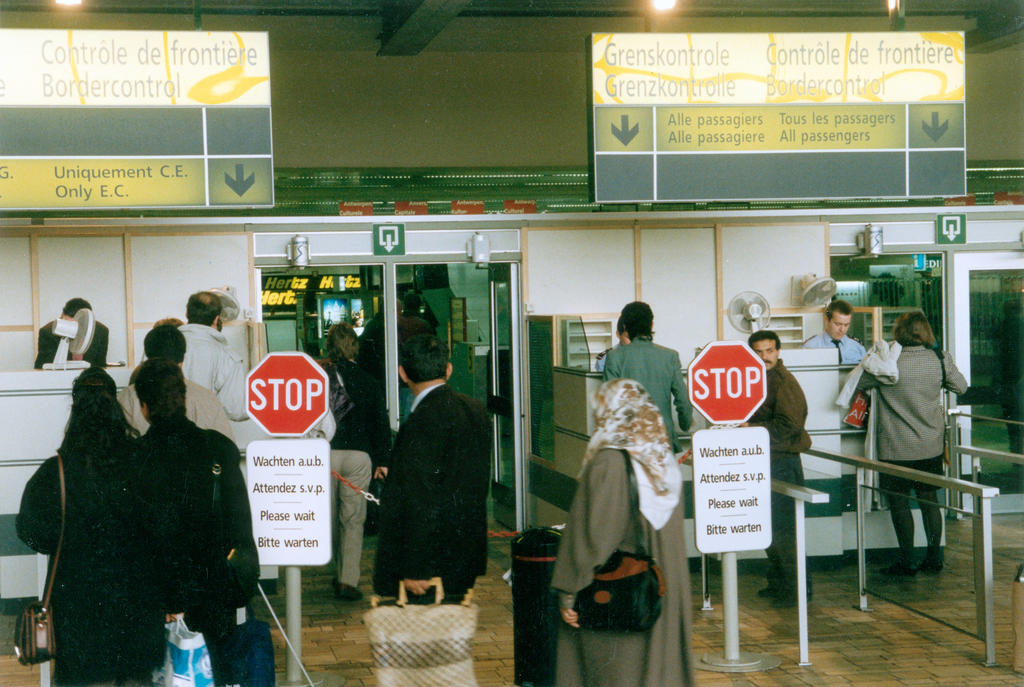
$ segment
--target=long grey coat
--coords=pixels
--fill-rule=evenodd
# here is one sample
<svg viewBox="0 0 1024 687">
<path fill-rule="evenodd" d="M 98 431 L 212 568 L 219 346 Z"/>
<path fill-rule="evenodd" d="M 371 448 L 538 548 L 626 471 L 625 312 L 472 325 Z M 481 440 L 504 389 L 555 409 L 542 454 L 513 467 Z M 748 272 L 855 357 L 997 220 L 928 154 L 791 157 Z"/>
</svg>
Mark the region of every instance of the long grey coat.
<svg viewBox="0 0 1024 687">
<path fill-rule="evenodd" d="M 690 646 L 691 609 L 689 580 L 683 529 L 683 499 L 663 529 L 655 531 L 640 515 L 648 552 L 663 570 L 667 587 L 661 614 L 654 627 L 646 633 L 613 633 L 571 628 L 559 619 L 556 684 L 560 687 L 677 687 L 696 684 Z M 562 538 L 552 580 L 552 588 L 573 594 L 591 583 L 594 573 L 617 548 L 635 551 L 635 526 L 629 517 L 630 509 L 628 482 L 622 452 L 606 448 L 596 454 L 583 471 Z"/>
<path fill-rule="evenodd" d="M 944 412 L 940 396 L 942 386 L 942 367 L 934 350 L 919 346 L 903 347 L 897 362 L 899 378 L 895 385 L 884 384 L 871 374 L 865 372 L 857 386 L 862 389 L 878 389 L 878 402 L 872 412 L 877 412 L 879 458 L 884 461 L 899 462 L 927 459 L 942 455 L 944 447 Z M 945 388 L 956 393 L 964 393 L 968 383 L 948 352 L 942 351 L 946 372 Z"/>
</svg>

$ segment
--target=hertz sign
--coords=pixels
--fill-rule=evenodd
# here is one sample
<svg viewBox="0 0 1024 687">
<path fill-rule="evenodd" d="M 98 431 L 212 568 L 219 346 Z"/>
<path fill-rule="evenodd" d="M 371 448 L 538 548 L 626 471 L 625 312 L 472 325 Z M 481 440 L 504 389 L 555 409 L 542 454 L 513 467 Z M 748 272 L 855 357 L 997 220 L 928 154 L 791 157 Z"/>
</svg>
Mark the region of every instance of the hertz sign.
<svg viewBox="0 0 1024 687">
<path fill-rule="evenodd" d="M 282 276 L 273 275 L 263 278 L 262 306 L 293 306 L 297 304 L 299 296 L 311 291 L 316 292 L 357 290 L 361 288 L 361 277 L 357 275 L 327 275 L 307 277 L 303 276 Z"/>
</svg>

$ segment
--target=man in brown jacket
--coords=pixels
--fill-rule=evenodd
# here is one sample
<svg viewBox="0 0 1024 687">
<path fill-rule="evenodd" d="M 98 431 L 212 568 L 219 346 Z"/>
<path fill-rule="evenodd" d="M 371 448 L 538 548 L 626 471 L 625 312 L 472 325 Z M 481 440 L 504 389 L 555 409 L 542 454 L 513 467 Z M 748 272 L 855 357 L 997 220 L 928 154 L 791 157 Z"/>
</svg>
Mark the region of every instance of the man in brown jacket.
<svg viewBox="0 0 1024 687">
<path fill-rule="evenodd" d="M 807 405 L 803 391 L 795 378 L 784 366 L 779 358 L 781 343 L 777 333 L 763 329 L 751 335 L 747 343 L 764 362 L 766 369 L 767 391 L 766 399 L 749 420 L 748 425 L 765 427 L 769 433 L 771 469 L 771 478 L 798 485 L 804 484 L 800 452 L 810 447 L 811 441 L 805 429 Z M 797 600 L 796 571 L 795 511 L 792 499 L 773 492 L 771 499 L 772 525 L 772 543 L 766 551 L 769 561 L 767 576 L 768 586 L 758 592 L 759 596 L 773 598 L 773 607 L 787 607 L 795 605 Z M 811 594 L 811 579 L 807 575 L 808 599 Z"/>
</svg>

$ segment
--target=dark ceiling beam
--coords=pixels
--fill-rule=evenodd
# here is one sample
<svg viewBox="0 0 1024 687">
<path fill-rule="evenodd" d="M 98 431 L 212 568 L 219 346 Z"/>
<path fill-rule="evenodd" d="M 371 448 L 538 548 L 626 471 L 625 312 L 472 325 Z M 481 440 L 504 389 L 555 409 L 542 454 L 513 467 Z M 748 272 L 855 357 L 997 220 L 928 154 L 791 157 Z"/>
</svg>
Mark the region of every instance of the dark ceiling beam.
<svg viewBox="0 0 1024 687">
<path fill-rule="evenodd" d="M 977 28 L 966 33 L 965 40 L 965 46 L 968 51 L 981 53 L 994 51 L 1017 43 L 1024 42 L 1024 2 L 1016 0 L 1012 2 L 993 3 L 992 10 L 979 16 L 977 20 Z"/>
<path fill-rule="evenodd" d="M 433 38 L 441 32 L 450 21 L 460 14 L 472 0 L 386 0 L 381 7 L 383 24 L 380 38 L 382 43 L 377 55 L 386 56 L 407 56 L 416 55 L 425 48 Z"/>
</svg>

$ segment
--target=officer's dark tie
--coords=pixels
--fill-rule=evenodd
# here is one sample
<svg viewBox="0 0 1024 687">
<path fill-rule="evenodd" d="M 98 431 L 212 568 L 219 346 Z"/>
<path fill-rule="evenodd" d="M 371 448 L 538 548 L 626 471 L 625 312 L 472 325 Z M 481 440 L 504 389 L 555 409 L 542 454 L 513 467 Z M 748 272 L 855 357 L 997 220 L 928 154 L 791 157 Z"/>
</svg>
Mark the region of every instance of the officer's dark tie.
<svg viewBox="0 0 1024 687">
<path fill-rule="evenodd" d="M 839 352 L 839 357 L 840 365 L 842 362 L 842 354 L 840 346 L 840 340 L 832 339 L 832 342 Z"/>
</svg>

